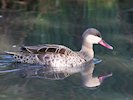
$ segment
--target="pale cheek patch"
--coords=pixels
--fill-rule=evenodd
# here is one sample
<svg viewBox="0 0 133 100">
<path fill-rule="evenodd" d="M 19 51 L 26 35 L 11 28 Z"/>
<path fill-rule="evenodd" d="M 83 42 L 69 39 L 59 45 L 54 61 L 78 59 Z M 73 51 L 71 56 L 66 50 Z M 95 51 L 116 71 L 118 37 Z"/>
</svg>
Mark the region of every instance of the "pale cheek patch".
<svg viewBox="0 0 133 100">
<path fill-rule="evenodd" d="M 89 43 L 94 44 L 98 44 L 102 39 L 99 37 L 92 35 L 88 35 L 85 40 Z"/>
</svg>

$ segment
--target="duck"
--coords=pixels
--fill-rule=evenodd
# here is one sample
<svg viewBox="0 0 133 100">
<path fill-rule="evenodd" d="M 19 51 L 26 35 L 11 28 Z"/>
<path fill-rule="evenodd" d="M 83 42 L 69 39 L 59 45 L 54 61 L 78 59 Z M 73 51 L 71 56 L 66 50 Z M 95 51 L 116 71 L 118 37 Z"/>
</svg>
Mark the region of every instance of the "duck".
<svg viewBox="0 0 133 100">
<path fill-rule="evenodd" d="M 107 43 L 102 39 L 101 34 L 97 29 L 93 28 L 89 28 L 84 31 L 82 36 L 83 40 L 81 50 L 79 51 L 74 51 L 67 47 L 62 45 L 52 44 L 47 44 L 32 46 L 22 46 L 19 51 L 14 52 L 6 51 L 5 52 L 5 53 L 10 55 L 14 58 L 17 63 L 21 64 L 21 66 L 25 66 L 25 67 L 17 69 L 11 70 L 12 71 L 19 71 L 24 72 L 24 76 L 28 77 L 41 78 L 55 80 L 62 80 L 71 75 L 76 73 L 80 73 L 82 78 L 82 81 L 84 86 L 89 88 L 96 87 L 100 86 L 103 81 L 107 78 L 113 75 L 111 74 L 113 73 L 109 74 L 95 77 L 94 75 L 93 77 L 93 73 L 95 66 L 93 59 L 94 57 L 93 45 L 95 44 L 99 44 L 105 47 L 105 48 L 113 50 L 113 47 Z M 4 73 L 4 71 L 0 71 L 0 73 Z M 9 72 L 11 71 L 6 71 Z"/>
</svg>

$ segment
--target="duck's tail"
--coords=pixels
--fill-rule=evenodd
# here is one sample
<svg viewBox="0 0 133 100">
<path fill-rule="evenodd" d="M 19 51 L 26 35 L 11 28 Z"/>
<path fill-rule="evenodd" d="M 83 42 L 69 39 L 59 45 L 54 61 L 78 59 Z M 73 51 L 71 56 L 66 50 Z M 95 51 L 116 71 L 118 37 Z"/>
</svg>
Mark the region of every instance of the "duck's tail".
<svg viewBox="0 0 133 100">
<path fill-rule="evenodd" d="M 11 55 L 21 55 L 17 52 L 15 52 L 5 51 L 6 54 Z"/>
<path fill-rule="evenodd" d="M 17 53 L 13 52 L 4 51 L 6 52 L 4 54 L 0 54 L 0 67 L 5 67 L 15 62 L 16 62 L 16 61 L 13 56 L 15 55 L 19 55 Z"/>
</svg>

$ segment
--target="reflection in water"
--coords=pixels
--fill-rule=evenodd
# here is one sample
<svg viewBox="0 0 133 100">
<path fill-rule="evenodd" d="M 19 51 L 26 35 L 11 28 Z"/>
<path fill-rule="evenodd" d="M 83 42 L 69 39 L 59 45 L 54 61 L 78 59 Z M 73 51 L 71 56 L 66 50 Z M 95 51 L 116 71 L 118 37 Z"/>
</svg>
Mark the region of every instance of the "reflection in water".
<svg viewBox="0 0 133 100">
<path fill-rule="evenodd" d="M 99 88 L 92 90 L 84 88 L 81 85 L 80 78 L 79 74 L 77 74 L 66 79 L 67 80 L 59 81 L 52 81 L 40 79 L 30 79 L 20 78 L 17 73 L 13 73 L 2 75 L 0 75 L 1 78 L 0 83 L 0 90 L 3 91 L 0 97 L 2 99 L 9 99 L 7 98 L 15 99 L 13 98 L 22 99 L 26 99 L 31 98 L 34 100 L 41 100 L 42 98 L 55 99 L 62 99 L 64 98 L 72 100 L 75 99 L 80 100 L 81 98 L 86 99 L 88 98 L 93 99 L 101 99 L 105 100 L 108 99 L 109 96 L 111 98 L 108 100 L 111 100 L 115 98 L 124 100 L 128 98 L 130 100 L 131 100 L 133 91 L 132 92 L 133 82 L 132 78 L 133 76 L 133 68 L 131 68 L 131 66 L 133 63 L 129 60 L 121 59 L 117 57 L 101 56 L 102 57 L 98 56 L 103 59 L 103 63 L 99 64 L 95 70 L 95 74 L 103 73 L 107 73 L 109 71 L 113 72 L 113 77 L 107 80 L 105 80 Z M 12 67 L 14 66 L 9 66 Z"/>
<path fill-rule="evenodd" d="M 62 44 L 67 46 L 74 50 L 79 50 L 81 46 L 81 34 L 86 28 L 90 27 L 94 27 L 100 30 L 104 38 L 110 42 L 114 47 L 114 52 L 108 51 L 99 46 L 95 46 L 95 56 L 103 60 L 100 64 L 97 65 L 94 74 L 97 75 L 101 74 L 105 74 L 109 72 L 113 72 L 113 77 L 109 78 L 110 79 L 104 81 L 100 87 L 94 90 L 90 90 L 82 87 L 79 74 L 76 74 L 62 81 L 53 81 L 38 79 L 30 79 L 20 78 L 16 73 L 0 74 L 0 99 L 4 100 L 44 100 L 42 99 L 51 100 L 69 100 L 82 100 L 80 99 L 89 100 L 132 100 L 133 96 L 133 61 L 131 60 L 133 56 L 133 45 L 132 37 L 133 39 L 132 31 L 133 33 L 132 22 L 132 1 L 130 0 L 83 0 L 83 2 L 80 0 L 54 0 L 57 2 L 44 2 L 48 0 L 40 0 L 39 4 L 41 4 L 38 8 L 41 13 L 35 12 L 29 12 L 19 9 L 26 6 L 13 6 L 20 10 L 10 10 L 0 11 L 0 13 L 3 17 L 0 18 L 0 51 L 2 54 L 4 50 L 13 51 L 17 49 L 12 47 L 12 45 L 17 45 L 18 47 L 21 45 L 31 45 L 47 43 Z M 9 69 L 13 67 L 8 65 L 7 62 L 3 63 L 0 62 L 0 69 Z"/>
</svg>

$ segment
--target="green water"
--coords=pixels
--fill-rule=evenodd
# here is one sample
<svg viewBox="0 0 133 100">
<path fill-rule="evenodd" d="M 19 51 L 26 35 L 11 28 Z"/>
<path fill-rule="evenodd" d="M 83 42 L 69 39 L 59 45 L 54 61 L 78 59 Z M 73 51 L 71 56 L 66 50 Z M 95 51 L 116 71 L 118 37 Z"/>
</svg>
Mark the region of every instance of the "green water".
<svg viewBox="0 0 133 100">
<path fill-rule="evenodd" d="M 81 82 L 81 78 L 79 74 L 75 74 L 61 81 L 53 81 L 41 79 L 29 79 L 21 78 L 15 74 L 8 74 L 0 75 L 0 100 L 132 100 L 133 98 L 133 35 L 133 23 L 132 19 L 133 13 L 132 9 L 133 5 L 132 1 L 128 0 L 82 0 L 54 0 L 58 2 L 53 2 L 49 0 L 45 0 L 48 2 L 42 2 L 39 7 L 40 11 L 33 11 L 21 10 L 21 8 L 17 8 L 15 11 L 14 8 L 5 10 L 0 10 L 0 14 L 4 16 L 0 20 L 0 52 L 2 53 L 6 50 L 10 51 L 18 49 L 16 48 L 12 48 L 13 44 L 18 47 L 22 45 L 34 45 L 48 43 L 61 44 L 66 46 L 74 50 L 80 50 L 82 43 L 81 35 L 86 28 L 91 27 L 97 28 L 101 33 L 104 40 L 105 40 L 114 47 L 114 51 L 108 50 L 98 45 L 94 45 L 95 52 L 95 56 L 103 60 L 103 62 L 97 65 L 94 71 L 94 75 L 103 75 L 112 72 L 113 76 L 104 81 L 102 85 L 98 88 L 94 90 L 90 90 L 83 87 Z"/>
</svg>

